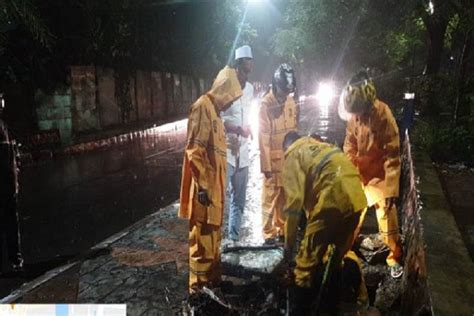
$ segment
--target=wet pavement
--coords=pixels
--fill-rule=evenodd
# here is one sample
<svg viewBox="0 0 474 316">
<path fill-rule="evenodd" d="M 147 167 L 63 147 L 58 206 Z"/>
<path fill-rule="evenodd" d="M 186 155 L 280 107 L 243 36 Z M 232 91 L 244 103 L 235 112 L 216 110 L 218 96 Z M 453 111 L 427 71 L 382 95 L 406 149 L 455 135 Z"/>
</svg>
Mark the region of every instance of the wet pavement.
<svg viewBox="0 0 474 316">
<path fill-rule="evenodd" d="M 465 244 L 473 261 L 474 261 L 474 217 L 472 213 L 474 209 L 474 195 L 471 193 L 474 192 L 474 168 L 468 168 L 462 164 L 456 165 L 442 165 L 436 166 L 442 182 L 443 188 L 446 192 L 455 219 L 463 238 Z"/>
<path fill-rule="evenodd" d="M 128 303 L 128 315 L 152 315 L 171 314 L 182 309 L 182 301 L 186 298 L 187 288 L 188 251 L 187 240 L 188 229 L 187 222 L 176 218 L 177 204 L 168 204 L 179 195 L 180 167 L 184 137 L 185 124 L 181 122 L 166 133 L 161 133 L 157 141 L 137 142 L 135 147 L 121 148 L 74 157 L 64 161 L 53 161 L 54 165 L 46 164 L 26 170 L 22 175 L 24 179 L 29 175 L 38 179 L 23 189 L 23 195 L 30 194 L 36 198 L 22 202 L 25 256 L 29 265 L 60 256 L 72 256 L 82 253 L 79 258 L 25 285 L 0 302 L 47 303 L 51 302 Z M 246 207 L 244 213 L 241 241 L 247 245 L 258 245 L 262 243 L 260 210 L 262 177 L 259 171 L 259 160 L 256 138 L 251 147 L 251 163 Z M 317 133 L 340 145 L 344 135 L 344 123 L 338 119 L 334 107 L 323 108 L 308 99 L 302 107 L 300 128 L 303 134 Z M 389 281 L 387 270 L 382 258 L 377 267 L 364 269 L 375 275 L 372 292 L 376 291 L 384 279 Z M 373 233 L 377 230 L 374 218 L 369 211 L 363 233 Z M 86 252 L 88 248 L 111 235 L 113 236 Z M 112 234 L 135 222 L 137 223 L 116 234 Z M 372 293 L 372 301 L 376 300 L 376 294 Z M 257 120 L 254 112 L 253 121 Z"/>
</svg>

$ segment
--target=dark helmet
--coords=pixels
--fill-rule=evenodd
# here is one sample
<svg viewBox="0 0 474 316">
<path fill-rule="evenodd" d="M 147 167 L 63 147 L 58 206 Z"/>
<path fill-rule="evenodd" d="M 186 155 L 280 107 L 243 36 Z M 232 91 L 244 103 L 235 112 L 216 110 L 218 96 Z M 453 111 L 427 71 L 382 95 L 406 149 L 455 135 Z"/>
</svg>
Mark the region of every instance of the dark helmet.
<svg viewBox="0 0 474 316">
<path fill-rule="evenodd" d="M 274 93 L 277 91 L 283 94 L 287 94 L 294 93 L 296 89 L 296 80 L 294 72 L 292 68 L 288 64 L 284 63 L 279 66 L 275 72 L 273 76 L 272 85 L 272 89 Z"/>
</svg>

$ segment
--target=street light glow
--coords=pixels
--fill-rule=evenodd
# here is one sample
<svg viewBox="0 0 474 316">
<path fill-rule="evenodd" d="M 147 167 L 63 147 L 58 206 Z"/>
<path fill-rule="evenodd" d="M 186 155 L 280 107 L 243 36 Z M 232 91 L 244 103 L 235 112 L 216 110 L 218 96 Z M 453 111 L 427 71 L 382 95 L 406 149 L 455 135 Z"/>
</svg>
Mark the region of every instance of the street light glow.
<svg viewBox="0 0 474 316">
<path fill-rule="evenodd" d="M 415 93 L 414 93 L 406 92 L 408 93 L 404 93 L 404 99 L 406 100 L 410 100 L 415 98 Z"/>
<path fill-rule="evenodd" d="M 333 83 L 329 82 L 320 82 L 316 96 L 316 97 L 320 105 L 327 106 L 328 106 L 333 99 L 335 95 L 335 88 Z"/>
</svg>

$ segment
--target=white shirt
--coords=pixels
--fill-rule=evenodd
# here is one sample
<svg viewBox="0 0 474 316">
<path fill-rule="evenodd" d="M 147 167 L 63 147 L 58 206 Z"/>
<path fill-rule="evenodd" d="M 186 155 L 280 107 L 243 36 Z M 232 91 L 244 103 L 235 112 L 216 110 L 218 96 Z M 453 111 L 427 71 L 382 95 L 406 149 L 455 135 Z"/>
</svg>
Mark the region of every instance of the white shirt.
<svg viewBox="0 0 474 316">
<path fill-rule="evenodd" d="M 228 110 L 222 113 L 221 117 L 225 124 L 227 122 L 233 125 L 242 127 L 247 125 L 249 125 L 249 118 L 254 91 L 253 85 L 246 81 L 245 89 L 244 87 L 242 97 L 233 103 Z M 243 137 L 234 133 L 226 133 L 227 145 L 227 162 L 234 167 L 243 168 L 249 166 L 249 152 L 248 148 L 249 146 L 250 136 L 246 138 Z"/>
</svg>

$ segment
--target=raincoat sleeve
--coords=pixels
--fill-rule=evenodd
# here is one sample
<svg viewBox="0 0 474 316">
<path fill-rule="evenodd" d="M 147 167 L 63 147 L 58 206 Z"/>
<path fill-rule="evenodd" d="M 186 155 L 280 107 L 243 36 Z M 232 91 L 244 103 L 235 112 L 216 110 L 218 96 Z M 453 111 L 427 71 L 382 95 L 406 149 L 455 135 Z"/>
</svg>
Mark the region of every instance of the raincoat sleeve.
<svg viewBox="0 0 474 316">
<path fill-rule="evenodd" d="M 187 142 L 185 153 L 190 165 L 191 173 L 192 177 L 199 187 L 205 190 L 209 190 L 209 180 L 213 178 L 212 172 L 213 174 L 212 166 L 209 159 L 207 151 L 208 142 L 211 131 L 211 122 L 210 115 L 206 110 L 204 106 L 200 105 L 200 106 L 193 107 L 189 116 Z"/>
<path fill-rule="evenodd" d="M 344 142 L 343 149 L 350 161 L 357 167 L 357 150 L 358 152 L 357 144 L 357 140 L 355 134 L 355 125 L 352 119 L 347 124 L 345 141 Z"/>
<path fill-rule="evenodd" d="M 271 159 L 270 155 L 271 145 L 271 129 L 270 120 L 267 113 L 267 106 L 263 101 L 260 108 L 259 119 L 259 144 L 260 154 L 261 172 L 271 172 Z"/>
<path fill-rule="evenodd" d="M 285 196 L 285 205 L 283 211 L 283 217 L 285 220 L 285 247 L 293 248 L 296 244 L 296 238 L 298 225 L 300 217 L 303 213 L 305 185 L 305 175 L 300 166 L 298 155 L 294 153 L 291 154 L 285 159 L 283 171 L 283 185 Z"/>
<path fill-rule="evenodd" d="M 399 181 L 401 164 L 400 157 L 400 142 L 398 126 L 390 110 L 387 105 L 386 110 L 386 114 L 381 122 L 380 130 L 384 131 L 383 138 L 385 153 L 384 169 L 385 171 L 385 188 L 384 197 L 386 198 L 399 196 Z"/>
</svg>

